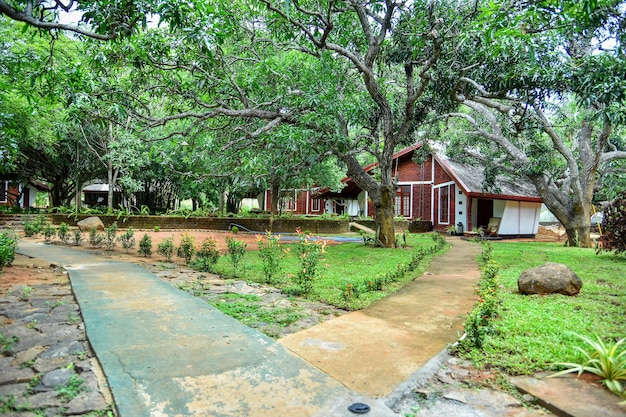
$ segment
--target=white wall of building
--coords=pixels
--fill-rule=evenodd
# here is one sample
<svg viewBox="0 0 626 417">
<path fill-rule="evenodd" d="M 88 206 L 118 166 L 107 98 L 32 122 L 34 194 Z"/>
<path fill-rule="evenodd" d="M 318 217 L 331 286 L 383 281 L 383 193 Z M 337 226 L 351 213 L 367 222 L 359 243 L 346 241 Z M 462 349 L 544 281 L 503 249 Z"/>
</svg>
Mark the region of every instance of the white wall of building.
<svg viewBox="0 0 626 417">
<path fill-rule="evenodd" d="M 468 204 L 467 197 L 462 191 L 458 192 L 460 191 L 458 186 L 455 187 L 456 209 L 455 217 L 457 225 L 460 221 L 463 225 L 463 231 L 469 231 L 469 227 L 467 215 L 468 213 Z"/>
<path fill-rule="evenodd" d="M 529 202 L 495 200 L 494 203 L 494 217 L 501 217 L 501 221 L 498 234 L 505 235 L 523 235 L 536 234 L 538 230 L 541 207 L 541 203 Z"/>
</svg>

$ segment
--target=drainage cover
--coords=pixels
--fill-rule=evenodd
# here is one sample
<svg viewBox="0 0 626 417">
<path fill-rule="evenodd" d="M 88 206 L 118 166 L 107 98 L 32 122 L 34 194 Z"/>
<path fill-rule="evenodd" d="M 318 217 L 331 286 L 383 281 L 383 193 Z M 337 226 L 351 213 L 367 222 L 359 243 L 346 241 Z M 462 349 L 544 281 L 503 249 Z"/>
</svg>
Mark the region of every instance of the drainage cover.
<svg viewBox="0 0 626 417">
<path fill-rule="evenodd" d="M 348 407 L 348 410 L 356 414 L 364 414 L 369 412 L 371 407 L 366 404 L 362 403 L 354 403 Z"/>
</svg>

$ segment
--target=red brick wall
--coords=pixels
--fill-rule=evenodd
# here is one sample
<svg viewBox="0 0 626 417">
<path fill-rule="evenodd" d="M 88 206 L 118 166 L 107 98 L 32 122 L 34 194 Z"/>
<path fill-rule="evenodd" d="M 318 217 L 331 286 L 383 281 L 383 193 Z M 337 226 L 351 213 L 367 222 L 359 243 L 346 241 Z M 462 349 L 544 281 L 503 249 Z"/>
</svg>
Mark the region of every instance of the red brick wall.
<svg viewBox="0 0 626 417">
<path fill-rule="evenodd" d="M 0 206 L 15 206 L 17 201 L 17 197 L 19 196 L 19 189 L 17 184 L 13 184 L 9 183 L 6 190 L 6 194 L 0 197 L 0 199 L 5 201 L 0 201 Z M 3 188 L 4 190 L 4 183 Z"/>
<path fill-rule="evenodd" d="M 431 209 L 432 185 L 428 184 L 413 184 L 413 217 L 417 219 L 429 221 L 431 220 Z"/>
<path fill-rule="evenodd" d="M 432 173 L 432 157 L 428 157 L 430 158 L 422 165 L 418 165 L 409 158 L 400 161 L 397 171 L 399 175 L 399 181 L 403 182 L 430 181 Z"/>
<path fill-rule="evenodd" d="M 287 212 L 291 212 L 294 214 L 307 214 L 319 215 L 325 213 L 325 200 L 321 199 L 319 203 L 319 210 L 312 210 L 313 206 L 313 193 L 309 191 L 308 196 L 306 191 L 298 192 L 295 211 L 285 210 L 283 211 Z M 264 210 L 269 212 L 271 209 L 271 190 L 267 190 L 265 193 L 266 199 L 266 207 L 263 208 Z M 307 196 L 309 201 L 307 203 Z M 307 212 L 307 206 L 308 208 L 308 214 Z"/>
</svg>

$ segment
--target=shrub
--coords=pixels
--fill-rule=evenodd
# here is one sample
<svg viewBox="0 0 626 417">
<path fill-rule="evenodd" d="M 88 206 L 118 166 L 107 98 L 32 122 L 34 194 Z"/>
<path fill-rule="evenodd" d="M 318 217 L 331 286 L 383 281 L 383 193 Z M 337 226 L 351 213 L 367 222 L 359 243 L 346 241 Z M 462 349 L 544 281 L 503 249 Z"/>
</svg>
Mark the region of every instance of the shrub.
<svg viewBox="0 0 626 417">
<path fill-rule="evenodd" d="M 154 232 L 159 232 L 160 230 L 160 226 L 154 226 L 154 229 L 153 227 Z"/>
<path fill-rule="evenodd" d="M 136 241 L 134 235 L 134 231 L 132 227 L 129 227 L 123 234 L 118 237 L 118 239 L 121 243 L 122 247 L 128 252 L 130 248 L 131 249 L 135 247 L 136 243 Z"/>
<path fill-rule="evenodd" d="M 43 216 L 39 216 L 34 221 L 30 222 L 29 221 L 25 222 L 23 227 L 24 231 L 26 237 L 31 237 L 41 233 L 42 229 L 46 222 L 46 218 Z"/>
<path fill-rule="evenodd" d="M 195 245 L 195 241 L 194 237 L 186 233 L 181 235 L 181 240 L 179 245 L 177 249 L 177 256 L 184 259 L 187 264 L 191 261 L 196 251 Z"/>
<path fill-rule="evenodd" d="M 105 228 L 105 230 L 104 243 L 107 251 L 111 251 L 116 245 L 116 234 L 118 229 L 117 224 L 117 222 L 113 222 L 109 227 Z"/>
<path fill-rule="evenodd" d="M 71 236 L 69 227 L 65 222 L 61 223 L 58 229 L 57 234 L 59 238 L 64 244 L 68 244 Z"/>
<path fill-rule="evenodd" d="M 173 237 L 169 237 L 167 238 L 166 238 L 161 242 L 157 245 L 157 253 L 165 257 L 167 261 L 171 261 L 174 251 L 174 241 Z"/>
<path fill-rule="evenodd" d="M 241 260 L 245 254 L 247 246 L 243 241 L 236 240 L 233 235 L 228 234 L 225 239 L 230 260 L 233 266 L 233 275 L 236 279 L 237 275 L 237 269 L 239 264 Z"/>
<path fill-rule="evenodd" d="M 77 246 L 80 245 L 83 240 L 83 235 L 80 229 L 79 230 L 78 228 L 73 231 L 73 244 Z"/>
<path fill-rule="evenodd" d="M 98 232 L 98 230 L 94 227 L 92 227 L 89 233 L 89 242 L 90 246 L 95 247 L 101 247 L 104 241 L 104 236 L 103 234 Z"/>
<path fill-rule="evenodd" d="M 56 235 L 56 231 L 52 225 L 48 223 L 43 227 L 42 233 L 43 231 L 44 236 L 46 241 L 50 241 Z"/>
<path fill-rule="evenodd" d="M 199 270 L 205 272 L 211 272 L 213 267 L 217 262 L 219 258 L 219 253 L 215 239 L 209 237 L 204 239 L 200 249 L 197 253 L 196 258 L 196 262 L 195 267 Z"/>
<path fill-rule="evenodd" d="M 621 253 L 626 252 L 626 192 L 623 192 L 621 197 L 619 197 L 604 209 L 603 216 L 602 226 L 603 235 L 598 239 L 599 246 L 598 253 L 602 250 L 609 251 L 615 251 L 615 253 Z"/>
<path fill-rule="evenodd" d="M 0 272 L 3 268 L 3 267 L 11 264 L 15 258 L 15 254 L 17 249 L 18 241 L 18 237 L 15 233 L 11 232 L 4 232 L 0 234 Z"/>
<path fill-rule="evenodd" d="M 271 232 L 267 232 L 266 236 L 267 240 L 265 242 L 261 236 L 257 236 L 257 241 L 259 249 L 259 253 L 262 263 L 262 269 L 267 283 L 272 283 L 273 279 L 279 274 L 281 267 L 280 262 L 283 256 L 281 248 L 279 244 L 279 237 L 271 234 Z"/>
<path fill-rule="evenodd" d="M 320 274 L 319 269 L 319 265 L 325 246 L 325 242 L 321 241 L 311 241 L 310 231 L 302 232 L 298 229 L 296 231 L 299 241 L 296 245 L 296 252 L 298 255 L 299 269 L 295 277 L 296 282 L 302 294 L 309 294 L 313 287 L 313 282 Z"/>
<path fill-rule="evenodd" d="M 475 290 L 477 295 L 478 301 L 468 316 L 465 322 L 465 338 L 460 341 L 459 349 L 466 352 L 474 348 L 481 349 L 484 343 L 485 336 L 493 331 L 493 320 L 497 315 L 500 302 L 498 290 L 499 289 L 498 278 L 500 269 L 498 263 L 493 260 L 492 255 L 493 246 L 489 243 L 483 244 L 482 252 L 479 258 L 481 265 L 481 276 Z"/>
<path fill-rule="evenodd" d="M 151 256 L 152 252 L 152 241 L 150 236 L 146 233 L 142 238 L 139 243 L 139 247 L 138 254 L 142 256 L 147 257 Z"/>
</svg>

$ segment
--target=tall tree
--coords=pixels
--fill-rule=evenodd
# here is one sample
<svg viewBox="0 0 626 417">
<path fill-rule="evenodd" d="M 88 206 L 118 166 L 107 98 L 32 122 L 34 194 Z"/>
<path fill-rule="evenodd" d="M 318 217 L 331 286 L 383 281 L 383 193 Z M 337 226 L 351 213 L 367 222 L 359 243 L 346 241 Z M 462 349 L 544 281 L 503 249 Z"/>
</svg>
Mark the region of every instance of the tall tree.
<svg viewBox="0 0 626 417">
<path fill-rule="evenodd" d="M 141 116 L 149 127 L 188 120 L 188 127 L 179 132 L 185 135 L 196 129 L 219 129 L 230 132 L 218 138 L 224 141 L 222 148 L 232 147 L 236 143 L 259 143 L 272 146 L 272 134 L 281 126 L 287 125 L 299 130 L 299 136 L 307 139 L 307 146 L 321 155 L 333 154 L 347 167 L 348 173 L 362 189 L 366 190 L 375 207 L 380 241 L 387 247 L 395 243 L 393 221 L 396 184 L 392 172 L 392 156 L 397 149 L 414 141 L 413 131 L 437 103 L 430 88 L 432 73 L 445 40 L 456 23 L 456 10 L 438 2 L 422 1 L 368 0 L 286 2 L 275 0 L 206 3 L 198 4 L 187 15 L 184 23 L 168 32 L 153 30 L 134 40 L 131 54 L 124 57 L 145 75 L 136 77 L 142 83 L 148 73 L 160 92 L 169 97 L 172 112 L 165 116 L 142 110 Z M 363 151 L 371 154 L 379 163 L 381 177 L 377 180 L 364 171 L 357 158 Z M 395 33 L 400 46 L 392 45 L 389 35 Z"/>
<path fill-rule="evenodd" d="M 163 2 L 151 0 L 123 1 L 99 0 L 70 0 L 66 1 L 54 0 L 50 1 L 32 0 L 0 0 L 0 15 L 45 31 L 60 31 L 69 32 L 99 40 L 110 40 L 129 35 L 139 28 L 147 26 L 147 16 L 154 13 L 160 13 L 164 16 L 176 15 L 177 11 L 176 2 Z"/>
<path fill-rule="evenodd" d="M 598 182 L 617 161 L 626 158 L 623 139 L 616 136 L 616 127 L 626 123 L 626 60 L 623 47 L 626 2 L 619 0 L 589 1 L 572 1 L 538 0 L 527 2 L 506 0 L 486 3 L 475 31 L 469 32 L 459 50 L 466 61 L 455 63 L 463 70 L 453 94 L 455 100 L 463 106 L 464 111 L 451 114 L 465 121 L 468 128 L 464 149 L 485 165 L 526 176 L 534 185 L 547 206 L 565 227 L 570 245 L 590 246 L 590 222 L 594 193 L 602 183 Z"/>
<path fill-rule="evenodd" d="M 67 90 L 78 70 L 78 43 L 70 39 L 22 31 L 15 22 L 0 17 L 0 97 L 0 162 L 3 175 L 11 174 L 23 184 L 33 181 L 40 181 L 49 184 L 53 206 L 67 205 L 78 182 L 89 179 L 95 172 L 89 159 L 85 158 L 84 149 L 76 142 L 72 124 L 67 121 Z"/>
</svg>

